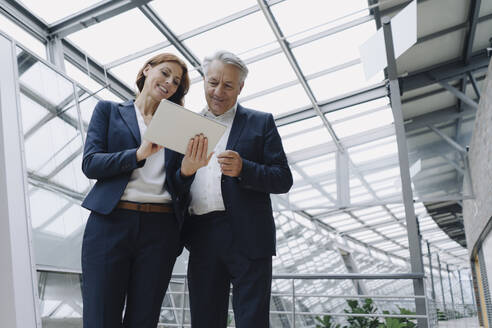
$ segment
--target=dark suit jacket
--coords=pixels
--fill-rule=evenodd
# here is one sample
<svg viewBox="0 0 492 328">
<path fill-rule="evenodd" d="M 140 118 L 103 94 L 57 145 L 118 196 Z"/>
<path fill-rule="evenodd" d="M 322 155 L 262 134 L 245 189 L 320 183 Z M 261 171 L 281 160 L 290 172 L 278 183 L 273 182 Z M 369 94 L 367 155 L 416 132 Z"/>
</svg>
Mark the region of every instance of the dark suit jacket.
<svg viewBox="0 0 492 328">
<path fill-rule="evenodd" d="M 270 196 L 271 193 L 278 194 L 288 192 L 293 183 L 293 179 L 272 114 L 247 109 L 238 104 L 237 111 L 232 126 L 226 149 L 233 150 L 239 153 L 244 163 L 240 177 L 234 178 L 222 175 L 222 195 L 227 213 L 232 220 L 233 237 L 242 252 L 251 258 L 260 258 L 274 255 L 276 242 L 274 221 Z"/>
<path fill-rule="evenodd" d="M 132 99 L 120 104 L 108 101 L 99 101 L 94 110 L 88 129 L 84 150 L 82 170 L 89 179 L 97 179 L 96 183 L 83 201 L 82 206 L 90 210 L 106 215 L 114 209 L 119 201 L 129 181 L 132 171 L 137 168 L 141 167 L 145 164 L 145 160 L 136 162 L 136 152 L 141 143 L 141 137 Z M 189 202 L 189 197 L 186 193 L 191 185 L 192 179 L 183 179 L 180 175 L 180 166 L 183 155 L 165 148 L 165 157 L 166 175 L 165 188 L 171 194 L 178 222 L 181 228 L 184 216 L 184 212 Z"/>
</svg>

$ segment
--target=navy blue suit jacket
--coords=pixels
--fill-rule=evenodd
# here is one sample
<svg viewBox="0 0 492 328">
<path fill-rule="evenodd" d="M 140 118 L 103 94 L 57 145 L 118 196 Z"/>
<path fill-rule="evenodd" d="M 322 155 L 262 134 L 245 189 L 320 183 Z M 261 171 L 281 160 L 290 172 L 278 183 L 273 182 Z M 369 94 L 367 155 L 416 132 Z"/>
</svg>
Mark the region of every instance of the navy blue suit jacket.
<svg viewBox="0 0 492 328">
<path fill-rule="evenodd" d="M 119 201 L 129 181 L 132 171 L 137 168 L 142 167 L 145 163 L 145 159 L 137 163 L 136 152 L 141 143 L 141 138 L 134 106 L 133 99 L 120 104 L 108 101 L 99 101 L 95 108 L 88 128 L 83 157 L 82 170 L 89 179 L 97 179 L 96 183 L 83 201 L 82 206 L 90 210 L 106 215 L 114 209 Z M 184 218 L 184 212 L 189 202 L 189 196 L 186 192 L 191 185 L 192 179 L 183 179 L 180 175 L 180 166 L 183 155 L 165 148 L 165 158 L 166 176 L 165 187 L 171 195 L 180 228 Z"/>
<path fill-rule="evenodd" d="M 229 177 L 222 174 L 221 187 L 225 208 L 232 220 L 233 235 L 241 251 L 251 258 L 260 258 L 275 255 L 276 236 L 270 194 L 288 193 L 293 183 L 293 179 L 272 114 L 251 110 L 238 105 L 237 110 L 232 126 L 226 149 L 238 152 L 243 162 L 240 177 Z"/>
</svg>

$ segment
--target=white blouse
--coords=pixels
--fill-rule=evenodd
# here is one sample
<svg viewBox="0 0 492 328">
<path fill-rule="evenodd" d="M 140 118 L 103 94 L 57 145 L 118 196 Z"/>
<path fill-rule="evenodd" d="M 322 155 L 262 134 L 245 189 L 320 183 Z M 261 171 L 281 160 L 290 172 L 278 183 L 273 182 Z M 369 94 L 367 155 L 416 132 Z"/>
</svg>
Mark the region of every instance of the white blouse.
<svg viewBox="0 0 492 328">
<path fill-rule="evenodd" d="M 165 169 L 165 156 L 164 149 L 161 150 L 152 155 L 147 158 L 144 166 L 133 170 L 128 184 L 120 200 L 144 203 L 171 203 L 171 196 L 164 186 L 166 176 Z M 143 136 L 147 127 L 145 124 L 144 119 L 136 105 L 134 106 L 141 136 Z"/>
</svg>

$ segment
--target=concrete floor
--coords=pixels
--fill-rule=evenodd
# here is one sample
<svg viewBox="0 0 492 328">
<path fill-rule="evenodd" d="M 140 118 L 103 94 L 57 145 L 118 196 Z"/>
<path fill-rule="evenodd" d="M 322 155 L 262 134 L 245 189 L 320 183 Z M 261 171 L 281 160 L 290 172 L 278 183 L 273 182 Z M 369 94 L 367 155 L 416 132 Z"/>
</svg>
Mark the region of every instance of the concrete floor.
<svg viewBox="0 0 492 328">
<path fill-rule="evenodd" d="M 479 324 L 478 319 L 477 317 L 473 317 L 471 318 L 466 318 L 454 320 L 446 321 L 439 321 L 438 327 L 441 328 L 480 328 Z"/>
</svg>

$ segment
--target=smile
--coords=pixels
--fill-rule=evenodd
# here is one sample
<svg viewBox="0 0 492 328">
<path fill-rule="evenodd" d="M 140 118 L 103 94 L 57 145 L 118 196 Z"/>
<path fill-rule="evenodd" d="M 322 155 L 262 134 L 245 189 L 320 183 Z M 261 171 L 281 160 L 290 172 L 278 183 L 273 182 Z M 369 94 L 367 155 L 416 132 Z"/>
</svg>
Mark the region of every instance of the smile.
<svg viewBox="0 0 492 328">
<path fill-rule="evenodd" d="M 224 100 L 225 99 L 215 98 L 217 97 L 212 97 L 212 100 L 216 102 L 223 102 Z"/>
<path fill-rule="evenodd" d="M 169 93 L 168 92 L 168 90 L 162 86 L 160 85 L 158 85 L 159 90 L 160 90 L 165 94 Z"/>
</svg>

